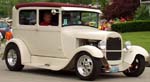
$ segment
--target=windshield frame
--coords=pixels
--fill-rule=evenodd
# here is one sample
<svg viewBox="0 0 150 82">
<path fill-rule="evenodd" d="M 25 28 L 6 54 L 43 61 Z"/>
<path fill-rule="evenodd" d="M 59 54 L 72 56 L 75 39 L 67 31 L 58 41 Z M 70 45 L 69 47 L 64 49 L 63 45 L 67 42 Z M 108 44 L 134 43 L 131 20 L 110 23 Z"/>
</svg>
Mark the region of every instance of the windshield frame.
<svg viewBox="0 0 150 82">
<path fill-rule="evenodd" d="M 88 11 L 62 11 L 61 19 L 62 17 L 61 22 L 62 22 L 61 25 L 63 27 L 72 26 L 76 26 L 74 25 L 79 26 L 86 26 L 90 27 L 97 28 L 99 27 L 100 13 L 96 12 Z M 79 12 L 80 14 L 80 21 L 82 17 L 81 14 L 82 13 L 93 13 L 97 14 L 96 21 L 97 26 L 93 26 L 80 24 L 73 24 L 67 25 L 63 25 L 63 20 L 64 22 L 63 17 L 63 12 Z"/>
</svg>

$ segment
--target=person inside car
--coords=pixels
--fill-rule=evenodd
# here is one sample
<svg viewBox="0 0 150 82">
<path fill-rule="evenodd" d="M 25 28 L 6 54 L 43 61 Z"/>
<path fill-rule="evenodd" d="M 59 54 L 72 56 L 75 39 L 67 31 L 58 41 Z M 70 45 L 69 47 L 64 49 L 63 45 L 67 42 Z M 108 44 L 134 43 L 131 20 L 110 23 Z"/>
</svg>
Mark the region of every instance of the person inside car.
<svg viewBox="0 0 150 82">
<path fill-rule="evenodd" d="M 47 12 L 43 14 L 42 22 L 40 22 L 41 27 L 42 26 L 46 26 L 51 25 L 52 15 L 49 13 Z"/>
</svg>

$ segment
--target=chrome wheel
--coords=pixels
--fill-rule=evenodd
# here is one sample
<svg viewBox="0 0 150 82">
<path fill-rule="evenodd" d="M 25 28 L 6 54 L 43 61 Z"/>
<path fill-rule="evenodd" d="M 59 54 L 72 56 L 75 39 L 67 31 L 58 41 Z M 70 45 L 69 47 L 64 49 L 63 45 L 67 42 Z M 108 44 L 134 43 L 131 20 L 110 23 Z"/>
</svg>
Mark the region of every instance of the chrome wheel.
<svg viewBox="0 0 150 82">
<path fill-rule="evenodd" d="M 77 64 L 77 69 L 80 74 L 85 77 L 88 76 L 92 73 L 93 69 L 93 62 L 90 56 L 86 55 L 83 55 L 78 59 Z"/>
<path fill-rule="evenodd" d="M 21 64 L 21 57 L 19 48 L 13 43 L 11 43 L 7 45 L 5 49 L 4 55 L 5 61 L 6 64 L 8 69 L 11 71 L 21 71 L 23 69 L 24 65 Z"/>
<path fill-rule="evenodd" d="M 10 49 L 8 52 L 7 60 L 9 65 L 11 66 L 15 66 L 15 65 L 17 62 L 17 54 L 15 50 L 14 49 Z"/>
</svg>

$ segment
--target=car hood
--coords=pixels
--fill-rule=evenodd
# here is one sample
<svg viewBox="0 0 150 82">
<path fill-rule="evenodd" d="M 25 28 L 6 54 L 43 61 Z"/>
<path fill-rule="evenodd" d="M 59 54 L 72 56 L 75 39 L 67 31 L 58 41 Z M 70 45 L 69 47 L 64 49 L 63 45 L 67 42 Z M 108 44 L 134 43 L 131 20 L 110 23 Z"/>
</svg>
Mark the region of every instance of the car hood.
<svg viewBox="0 0 150 82">
<path fill-rule="evenodd" d="M 105 39 L 105 41 L 108 37 L 117 38 L 115 37 L 120 37 L 121 39 L 121 35 L 119 33 L 110 31 L 101 31 L 97 29 L 92 27 L 82 26 L 67 26 L 69 27 L 64 27 L 62 32 L 64 33 L 62 34 L 66 34 L 65 35 L 77 38 L 82 39 L 88 39 L 101 40 Z"/>
</svg>

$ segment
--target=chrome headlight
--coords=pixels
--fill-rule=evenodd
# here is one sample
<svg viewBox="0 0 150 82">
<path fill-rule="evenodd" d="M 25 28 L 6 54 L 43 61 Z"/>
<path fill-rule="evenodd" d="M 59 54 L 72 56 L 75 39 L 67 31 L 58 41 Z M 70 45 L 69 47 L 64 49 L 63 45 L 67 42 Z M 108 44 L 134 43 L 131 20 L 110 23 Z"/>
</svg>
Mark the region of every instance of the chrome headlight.
<svg viewBox="0 0 150 82">
<path fill-rule="evenodd" d="M 105 41 L 101 41 L 98 43 L 98 47 L 103 50 L 106 49 L 106 42 Z"/>
<path fill-rule="evenodd" d="M 132 45 L 130 41 L 126 41 L 125 43 L 125 47 L 128 51 L 132 46 Z"/>
</svg>

